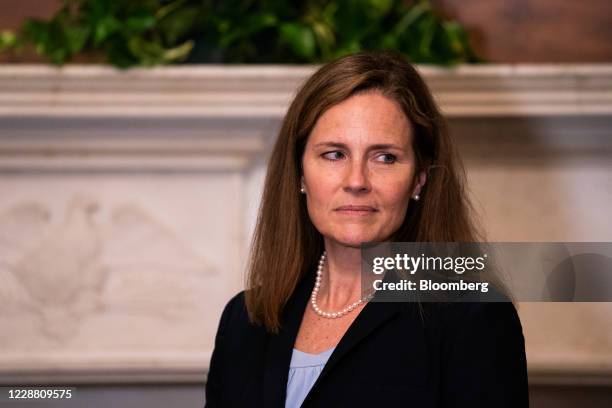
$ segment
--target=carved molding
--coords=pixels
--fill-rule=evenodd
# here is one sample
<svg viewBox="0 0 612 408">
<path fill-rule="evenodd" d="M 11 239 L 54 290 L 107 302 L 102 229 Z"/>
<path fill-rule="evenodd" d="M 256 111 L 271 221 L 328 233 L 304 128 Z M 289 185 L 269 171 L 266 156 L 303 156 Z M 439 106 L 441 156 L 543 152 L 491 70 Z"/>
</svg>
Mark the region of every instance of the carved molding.
<svg viewBox="0 0 612 408">
<path fill-rule="evenodd" d="M 125 171 L 224 171 L 245 169 L 263 157 L 298 86 L 315 70 L 316 66 L 184 66 L 122 71 L 110 67 L 70 65 L 60 68 L 43 65 L 0 65 L 0 171 L 96 171 L 114 169 Z M 612 124 L 612 65 L 501 65 L 461 66 L 451 69 L 423 66 L 418 67 L 428 82 L 447 117 L 477 127 L 478 121 L 472 119 L 505 117 L 546 123 L 538 127 L 545 129 L 557 118 L 575 117 L 581 125 L 562 129 L 577 136 L 598 131 Z"/>
<path fill-rule="evenodd" d="M 60 68 L 43 65 L 2 65 L 0 69 L 0 117 L 79 117 L 168 118 L 281 118 L 297 88 L 317 66 L 232 65 L 179 66 L 121 71 L 104 66 L 70 65 Z M 488 65 L 465 65 L 450 69 L 427 66 L 418 67 L 431 87 L 447 117 L 501 116 L 612 115 L 612 64 Z"/>
</svg>

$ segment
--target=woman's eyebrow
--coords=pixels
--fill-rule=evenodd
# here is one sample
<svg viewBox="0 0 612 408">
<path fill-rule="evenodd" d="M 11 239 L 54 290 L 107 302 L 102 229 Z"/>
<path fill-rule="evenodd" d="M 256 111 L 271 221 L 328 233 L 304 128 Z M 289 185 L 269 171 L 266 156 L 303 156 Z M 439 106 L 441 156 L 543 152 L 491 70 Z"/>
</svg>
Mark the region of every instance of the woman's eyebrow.
<svg viewBox="0 0 612 408">
<path fill-rule="evenodd" d="M 367 150 L 380 150 L 391 149 L 404 150 L 401 146 L 394 144 L 382 143 L 384 144 L 375 144 L 368 146 Z M 314 145 L 316 147 L 324 147 L 339 148 L 343 149 L 350 150 L 347 144 L 336 142 L 321 142 Z"/>
</svg>

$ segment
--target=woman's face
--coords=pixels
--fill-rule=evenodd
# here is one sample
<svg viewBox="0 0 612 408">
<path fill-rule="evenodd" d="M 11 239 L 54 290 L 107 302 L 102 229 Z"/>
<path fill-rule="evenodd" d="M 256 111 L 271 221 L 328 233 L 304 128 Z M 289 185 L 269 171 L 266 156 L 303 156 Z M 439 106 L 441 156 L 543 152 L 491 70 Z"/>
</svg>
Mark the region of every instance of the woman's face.
<svg viewBox="0 0 612 408">
<path fill-rule="evenodd" d="M 355 95 L 327 110 L 318 120 L 308 139 L 302 160 L 303 172 L 303 185 L 305 189 L 309 215 L 314 225 L 325 238 L 346 246 L 357 247 L 363 242 L 387 241 L 403 222 L 412 195 L 418 194 L 425 181 L 424 173 L 415 178 L 415 157 L 412 145 L 412 126 L 397 103 L 376 91 Z"/>
</svg>

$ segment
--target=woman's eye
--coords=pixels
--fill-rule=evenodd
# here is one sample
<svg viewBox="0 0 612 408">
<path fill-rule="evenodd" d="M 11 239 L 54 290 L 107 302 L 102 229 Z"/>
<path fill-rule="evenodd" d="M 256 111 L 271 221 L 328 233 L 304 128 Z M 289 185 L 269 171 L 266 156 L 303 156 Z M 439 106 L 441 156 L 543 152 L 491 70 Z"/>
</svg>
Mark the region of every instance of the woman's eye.
<svg viewBox="0 0 612 408">
<path fill-rule="evenodd" d="M 344 154 L 342 152 L 338 151 L 331 151 L 333 152 L 328 152 L 323 154 L 323 157 L 329 160 L 339 160 L 343 158 L 344 158 Z"/>
<path fill-rule="evenodd" d="M 386 164 L 391 164 L 396 162 L 397 158 L 395 155 L 386 153 L 388 154 L 382 154 L 377 157 L 377 160 Z"/>
</svg>

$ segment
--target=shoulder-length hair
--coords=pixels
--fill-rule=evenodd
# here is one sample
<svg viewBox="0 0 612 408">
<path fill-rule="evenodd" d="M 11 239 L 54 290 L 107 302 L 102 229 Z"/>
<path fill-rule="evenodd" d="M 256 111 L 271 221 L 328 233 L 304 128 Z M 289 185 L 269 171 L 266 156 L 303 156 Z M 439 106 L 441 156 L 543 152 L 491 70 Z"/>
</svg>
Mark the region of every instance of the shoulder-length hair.
<svg viewBox="0 0 612 408">
<path fill-rule="evenodd" d="M 414 67 L 400 55 L 390 51 L 357 53 L 340 58 L 321 67 L 300 88 L 285 116 L 268 164 L 262 199 L 250 251 L 245 295 L 247 311 L 251 322 L 265 327 L 269 332 L 278 333 L 283 309 L 304 274 L 316 266 L 323 249 L 323 239 L 310 220 L 304 195 L 300 194 L 301 162 L 307 140 L 319 117 L 331 107 L 358 93 L 376 91 L 398 103 L 411 123 L 413 131 L 413 147 L 416 158 L 416 174 L 423 170 L 427 172 L 427 181 L 420 194 L 422 198 L 409 206 L 403 223 L 393 236 L 392 241 L 409 242 L 477 242 L 479 237 L 472 218 L 472 209 L 465 190 L 465 173 L 441 114 L 427 86 Z"/>
</svg>

